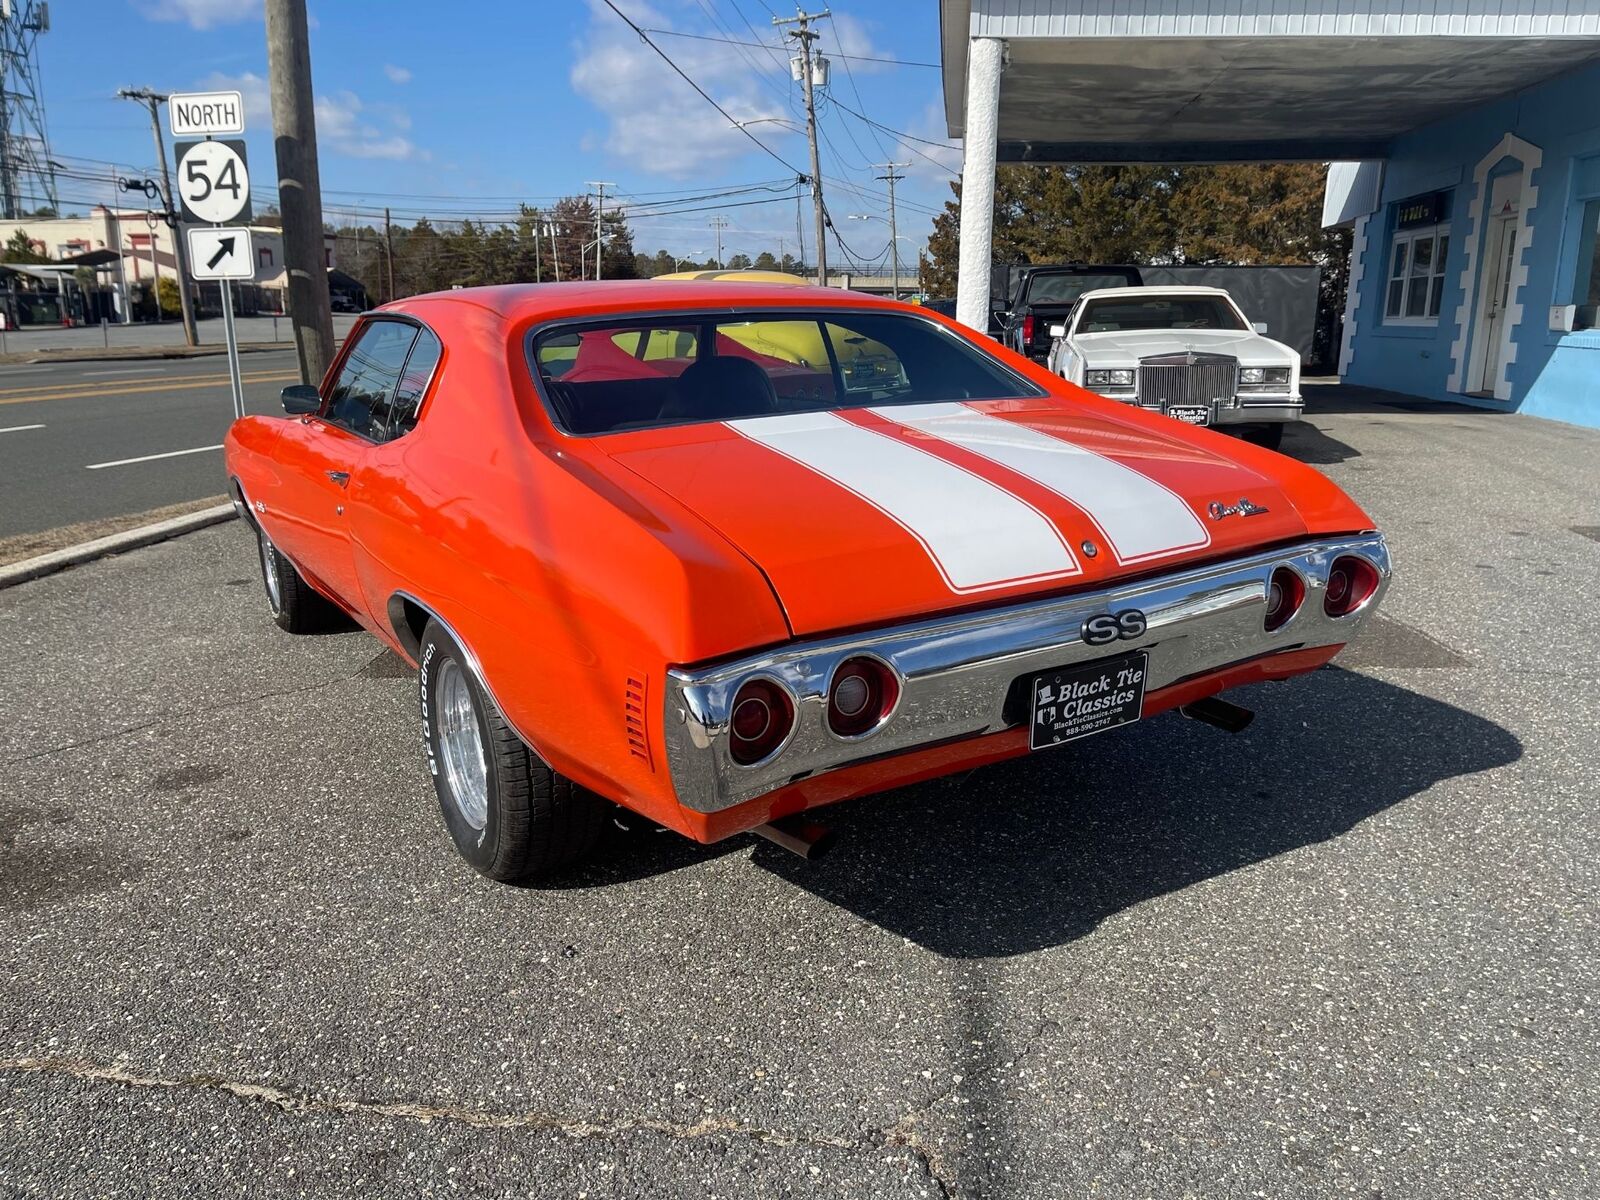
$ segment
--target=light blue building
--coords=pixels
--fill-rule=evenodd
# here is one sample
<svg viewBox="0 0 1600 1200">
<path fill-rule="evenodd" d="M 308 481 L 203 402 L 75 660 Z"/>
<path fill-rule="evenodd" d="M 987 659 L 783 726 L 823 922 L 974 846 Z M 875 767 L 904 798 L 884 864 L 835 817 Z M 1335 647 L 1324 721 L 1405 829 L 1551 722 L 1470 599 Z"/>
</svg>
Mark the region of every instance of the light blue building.
<svg viewBox="0 0 1600 1200">
<path fill-rule="evenodd" d="M 1330 176 L 1327 219 L 1352 223 L 1355 238 L 1340 373 L 1346 381 L 1442 400 L 1456 400 L 1600 427 L 1600 130 L 1600 63 L 1590 63 L 1429 124 L 1396 139 L 1383 161 L 1341 165 Z"/>
<path fill-rule="evenodd" d="M 1341 369 L 1347 382 L 1600 426 L 1600 21 L 1598 0 L 966 0 L 939 0 L 945 109 L 949 134 L 964 139 L 958 317 L 980 328 L 987 319 L 995 163 L 1333 161 L 1324 221 L 1353 227 L 1354 246 Z"/>
</svg>

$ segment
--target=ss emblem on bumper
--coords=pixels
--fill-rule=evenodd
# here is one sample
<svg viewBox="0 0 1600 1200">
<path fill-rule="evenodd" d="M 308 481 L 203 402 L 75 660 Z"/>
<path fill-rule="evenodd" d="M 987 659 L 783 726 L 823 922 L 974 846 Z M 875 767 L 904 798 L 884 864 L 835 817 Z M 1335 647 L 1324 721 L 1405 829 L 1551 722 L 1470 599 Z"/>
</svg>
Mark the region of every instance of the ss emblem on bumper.
<svg viewBox="0 0 1600 1200">
<path fill-rule="evenodd" d="M 1106 613 L 1090 616 L 1081 624 L 1080 633 L 1082 641 L 1089 645 L 1104 645 L 1119 640 L 1133 639 L 1141 636 L 1147 631 L 1147 620 L 1143 611 L 1136 609 L 1126 609 L 1114 614 Z"/>
</svg>

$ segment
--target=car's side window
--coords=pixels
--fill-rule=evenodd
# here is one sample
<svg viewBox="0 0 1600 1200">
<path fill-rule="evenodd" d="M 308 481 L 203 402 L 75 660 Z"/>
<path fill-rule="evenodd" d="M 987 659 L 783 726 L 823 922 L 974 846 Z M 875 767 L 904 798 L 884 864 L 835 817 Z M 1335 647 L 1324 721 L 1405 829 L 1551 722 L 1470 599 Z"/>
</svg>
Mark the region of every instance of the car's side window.
<svg viewBox="0 0 1600 1200">
<path fill-rule="evenodd" d="M 385 427 L 374 428 L 374 418 L 385 419 L 418 331 L 414 325 L 394 320 L 373 320 L 366 325 L 345 359 L 323 414 L 325 420 L 367 439 L 380 439 L 386 435 Z"/>
<path fill-rule="evenodd" d="M 374 406 L 373 421 L 374 436 L 383 439 L 392 439 L 410 431 L 415 425 L 421 401 L 440 358 L 442 347 L 437 337 L 425 328 L 418 332 L 391 401 L 386 405 L 381 403 Z"/>
</svg>

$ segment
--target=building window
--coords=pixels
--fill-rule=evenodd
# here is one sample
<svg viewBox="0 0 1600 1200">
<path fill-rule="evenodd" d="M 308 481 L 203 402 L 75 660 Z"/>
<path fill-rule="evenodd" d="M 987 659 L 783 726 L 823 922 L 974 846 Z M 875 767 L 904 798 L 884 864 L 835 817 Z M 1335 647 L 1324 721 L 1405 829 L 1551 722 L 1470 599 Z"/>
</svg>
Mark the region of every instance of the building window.
<svg viewBox="0 0 1600 1200">
<path fill-rule="evenodd" d="M 1428 325 L 1437 324 L 1442 302 L 1445 269 L 1450 241 L 1448 226 L 1443 225 L 1397 232 L 1394 236 L 1388 275 L 1384 323 Z"/>
<path fill-rule="evenodd" d="M 262 247 L 258 249 L 259 268 L 269 268 L 273 266 L 273 253 L 271 249 L 266 247 Z"/>
<path fill-rule="evenodd" d="M 1579 237 L 1579 248 L 1573 287 L 1572 299 L 1577 308 L 1574 329 L 1592 329 L 1600 327 L 1600 198 L 1589 200 L 1583 205 Z"/>
</svg>

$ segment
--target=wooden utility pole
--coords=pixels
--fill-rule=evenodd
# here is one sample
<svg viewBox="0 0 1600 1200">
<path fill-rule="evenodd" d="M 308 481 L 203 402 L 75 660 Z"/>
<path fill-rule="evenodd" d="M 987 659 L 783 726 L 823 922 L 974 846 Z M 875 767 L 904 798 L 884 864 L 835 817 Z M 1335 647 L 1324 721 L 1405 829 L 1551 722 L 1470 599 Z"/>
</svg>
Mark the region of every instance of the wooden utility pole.
<svg viewBox="0 0 1600 1200">
<path fill-rule="evenodd" d="M 286 292 L 302 383 L 319 384 L 334 358 L 334 341 L 327 276 L 306 8 L 304 0 L 265 0 L 265 21 L 286 274 Z"/>
<path fill-rule="evenodd" d="M 800 46 L 799 63 L 807 119 L 806 126 L 810 156 L 811 178 L 817 248 L 816 257 L 817 281 L 820 286 L 827 286 L 827 258 L 825 240 L 826 220 L 818 149 L 813 84 L 813 55 L 812 44 L 821 36 L 809 27 L 811 22 L 828 18 L 831 14 L 828 10 L 810 15 L 799 9 L 795 18 L 772 18 L 774 26 L 796 25 L 795 29 L 785 31 L 785 36 L 795 39 Z"/>
<path fill-rule="evenodd" d="M 186 343 L 191 347 L 199 345 L 192 298 L 190 294 L 186 240 L 180 227 L 178 210 L 174 201 L 160 121 L 160 105 L 167 100 L 167 95 L 146 89 L 120 89 L 117 97 L 138 101 L 148 109 L 161 174 L 166 223 L 173 245 L 181 314 Z M 156 233 L 152 227 L 152 262 L 154 266 Z M 157 290 L 157 311 L 159 320 L 160 309 L 159 294 Z"/>
<path fill-rule="evenodd" d="M 392 225 L 390 209 L 386 206 L 384 219 L 385 223 L 384 234 L 386 253 L 386 271 L 387 293 L 386 301 L 391 302 L 396 299 L 394 271 Z"/>
<path fill-rule="evenodd" d="M 719 270 L 724 267 L 722 252 L 722 234 L 728 223 L 726 218 L 719 215 L 713 217 L 709 223 L 711 228 L 714 232 L 716 245 L 716 264 Z"/>
<path fill-rule="evenodd" d="M 898 253 L 895 196 L 895 182 L 905 177 L 897 173 L 897 169 L 911 166 L 911 163 L 888 163 L 873 165 L 883 168 L 886 173 L 876 177 L 888 183 L 890 247 L 892 261 L 893 297 L 898 301 L 900 288 L 900 271 Z"/>
<path fill-rule="evenodd" d="M 602 257 L 604 241 L 603 226 L 603 208 L 605 189 L 617 185 L 604 181 L 589 181 L 589 185 L 597 189 L 597 198 L 595 210 L 595 237 L 596 271 L 595 280 L 602 279 Z"/>
</svg>

